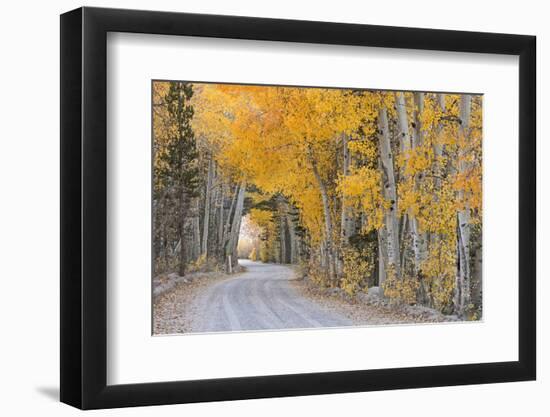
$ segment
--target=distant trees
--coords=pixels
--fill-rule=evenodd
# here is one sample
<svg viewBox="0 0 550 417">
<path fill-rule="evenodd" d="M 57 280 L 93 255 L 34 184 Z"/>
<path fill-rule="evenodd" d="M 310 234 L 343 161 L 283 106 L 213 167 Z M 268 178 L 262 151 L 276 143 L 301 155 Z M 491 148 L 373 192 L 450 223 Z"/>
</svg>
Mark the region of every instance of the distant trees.
<svg viewBox="0 0 550 417">
<path fill-rule="evenodd" d="M 194 267 L 235 269 L 241 219 L 244 214 L 261 230 L 260 243 L 254 247 L 254 257 L 267 262 L 302 263 L 312 278 L 321 285 L 340 287 L 351 293 L 379 285 L 386 297 L 397 302 L 418 303 L 469 318 L 479 317 L 481 310 L 481 176 L 482 100 L 481 96 L 448 94 L 175 83 L 156 83 L 153 87 L 155 170 L 154 204 L 155 266 L 157 272 L 174 268 L 174 248 L 186 253 L 178 261 Z M 184 100 L 181 109 L 175 106 L 178 87 Z M 176 190 L 184 190 L 187 200 L 178 200 Z M 178 224 L 183 224 L 184 236 L 176 232 Z"/>
</svg>

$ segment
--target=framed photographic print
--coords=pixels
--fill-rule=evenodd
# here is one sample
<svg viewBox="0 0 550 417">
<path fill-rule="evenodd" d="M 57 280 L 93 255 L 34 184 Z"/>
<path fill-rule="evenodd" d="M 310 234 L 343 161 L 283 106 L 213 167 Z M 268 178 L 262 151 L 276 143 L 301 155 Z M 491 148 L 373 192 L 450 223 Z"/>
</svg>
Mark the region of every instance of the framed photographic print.
<svg viewBox="0 0 550 417">
<path fill-rule="evenodd" d="M 85 409 L 533 380 L 536 374 L 535 259 L 536 236 L 535 153 L 535 37 L 528 36 L 242 17 L 92 8 L 81 8 L 61 15 L 61 401 Z"/>
</svg>

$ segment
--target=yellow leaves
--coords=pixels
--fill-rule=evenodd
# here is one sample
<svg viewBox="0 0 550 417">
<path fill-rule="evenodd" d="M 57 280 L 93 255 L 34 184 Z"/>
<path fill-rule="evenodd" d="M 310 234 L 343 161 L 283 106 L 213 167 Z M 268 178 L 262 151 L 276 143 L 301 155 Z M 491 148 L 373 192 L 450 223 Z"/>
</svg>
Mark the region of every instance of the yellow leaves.
<svg viewBox="0 0 550 417">
<path fill-rule="evenodd" d="M 416 195 L 419 197 L 416 215 L 421 230 L 432 233 L 440 234 L 444 236 L 449 236 L 454 233 L 456 226 L 456 200 L 455 193 L 448 182 L 442 181 L 440 189 L 429 192 L 420 192 Z M 430 183 L 423 183 L 423 189 L 429 187 Z"/>
<path fill-rule="evenodd" d="M 386 279 L 382 284 L 384 295 L 391 299 L 394 303 L 416 304 L 416 293 L 419 287 L 419 283 L 416 278 L 407 276 L 402 277 L 398 277 L 392 264 L 390 265 L 387 271 Z"/>
<path fill-rule="evenodd" d="M 207 142 L 216 146 L 216 160 L 223 171 L 246 179 L 268 193 L 282 193 L 300 209 L 301 220 L 309 231 L 312 243 L 320 243 L 323 238 L 323 209 L 319 186 L 313 175 L 312 165 L 314 162 L 324 182 L 333 183 L 332 175 L 342 134 L 352 135 L 362 126 L 362 134 L 365 138 L 374 133 L 374 123 L 364 125 L 365 117 L 375 117 L 374 102 L 387 99 L 387 95 L 373 92 L 354 93 L 350 90 L 259 86 L 217 85 L 203 85 L 195 95 L 197 115 L 194 127 Z M 366 159 L 376 160 L 376 146 L 369 140 L 351 140 L 350 152 Z M 381 223 L 381 213 L 375 212 L 369 227 L 379 227 Z M 379 173 L 370 179 L 380 185 Z M 380 200 L 379 194 L 375 194 L 374 198 Z M 362 206 L 369 204 L 365 199 Z M 370 204 L 381 205 L 380 201 Z M 366 185 L 374 189 L 373 184 Z"/>
<path fill-rule="evenodd" d="M 380 190 L 381 176 L 378 170 L 371 169 L 364 167 L 352 169 L 351 174 L 345 177 L 341 177 L 339 189 L 345 197 L 354 198 L 361 198 L 365 197 L 369 198 L 373 197 L 373 194 L 380 194 Z"/>
<path fill-rule="evenodd" d="M 399 189 L 399 214 L 403 215 L 406 213 L 416 216 L 419 214 L 419 200 L 420 196 L 418 192 L 415 191 L 415 186 L 414 181 L 408 179 L 408 181 L 401 183 Z"/>
<path fill-rule="evenodd" d="M 265 227 L 272 221 L 273 217 L 273 213 L 270 211 L 253 208 L 251 210 L 249 215 L 252 222 L 261 227 Z"/>
<path fill-rule="evenodd" d="M 376 108 L 382 107 L 386 107 L 390 116 L 394 117 L 396 116 L 395 109 L 395 98 L 394 94 L 386 92 L 371 92 L 375 97 Z"/>
<path fill-rule="evenodd" d="M 363 167 L 358 168 L 353 168 L 349 176 L 340 176 L 338 183 L 337 189 L 344 197 L 347 203 L 358 210 L 365 212 L 367 216 L 367 226 L 365 232 L 378 229 L 383 225 L 384 210 L 387 202 L 384 199 L 381 192 L 381 174 L 379 170 Z"/>
<path fill-rule="evenodd" d="M 457 174 L 452 185 L 454 190 L 458 192 L 458 194 L 461 199 L 457 200 L 457 209 L 461 210 L 465 207 L 469 207 L 473 209 L 481 209 L 482 199 L 481 166 L 474 166 L 471 170 Z"/>
<path fill-rule="evenodd" d="M 365 233 L 382 230 L 389 207 L 397 207 L 399 225 L 407 224 L 402 217 L 413 220 L 418 232 L 429 236 L 426 260 L 398 277 L 390 270 L 385 286 L 387 296 L 412 303 L 419 285 L 426 285 L 437 307 L 451 304 L 456 269 L 456 215 L 459 210 L 470 209 L 471 224 L 480 224 L 482 214 L 482 98 L 473 97 L 469 127 L 464 129 L 459 118 L 460 94 L 444 94 L 444 111 L 438 102 L 442 95 L 403 92 L 405 110 L 397 124 L 396 93 L 390 92 L 291 87 L 196 84 L 192 101 L 195 111 L 193 126 L 199 148 L 212 154 L 223 177 L 230 181 L 245 180 L 262 191 L 256 194 L 248 193 L 255 203 L 279 193 L 297 210 L 301 227 L 315 256 L 324 257 L 328 239 L 339 243 L 343 213 L 350 213 L 355 223 L 353 233 Z M 380 168 L 377 125 L 378 110 L 382 106 L 387 109 L 389 121 L 390 151 L 394 161 L 394 174 L 397 199 L 393 202 L 385 199 L 382 186 L 390 178 Z M 350 294 L 354 294 L 372 266 L 364 260 L 364 254 L 338 246 L 343 266 L 341 286 Z M 154 106 L 155 154 L 160 156 L 174 126 L 166 125 L 162 107 Z M 249 219 L 268 233 L 274 233 L 276 221 L 271 211 L 252 209 Z M 153 88 L 153 103 L 161 102 L 169 83 L 154 83 Z M 322 192 L 328 202 L 327 217 L 332 223 L 332 236 L 327 236 Z M 399 230 L 406 259 L 413 251 L 406 240 L 408 231 Z M 311 274 L 320 278 L 326 275 L 318 258 L 311 267 Z M 271 248 L 263 245 L 255 256 L 269 260 Z M 408 126 L 410 142 L 404 147 L 398 134 Z M 421 269 L 421 283 L 406 275 Z M 348 158 L 344 164 L 343 136 L 347 138 Z M 155 158 L 156 167 L 163 161 Z"/>
<path fill-rule="evenodd" d="M 422 129 L 425 133 L 429 133 L 433 131 L 436 127 L 442 115 L 441 111 L 432 100 L 432 102 L 427 102 L 420 116 L 420 120 Z"/>
<path fill-rule="evenodd" d="M 361 289 L 361 283 L 372 273 L 374 266 L 367 261 L 361 252 L 353 248 L 345 248 L 342 250 L 343 266 L 343 276 L 340 285 L 348 295 L 353 296 Z"/>
<path fill-rule="evenodd" d="M 317 245 L 323 240 L 323 210 L 321 198 L 319 191 L 312 185 L 310 185 L 300 191 L 299 193 L 297 188 L 292 194 L 292 200 L 295 205 L 300 211 L 300 219 L 305 228 L 309 231 L 312 244 Z"/>
<path fill-rule="evenodd" d="M 428 171 L 432 164 L 434 156 L 432 147 L 427 146 L 419 146 L 403 153 L 403 154 L 398 157 L 398 165 L 403 167 L 405 176 L 411 176 Z"/>
<path fill-rule="evenodd" d="M 255 234 L 254 239 L 257 243 L 255 245 L 259 244 L 259 251 L 253 250 L 250 256 L 250 259 L 255 260 L 259 259 L 263 262 L 269 262 L 273 261 L 276 250 L 274 244 L 277 232 L 277 225 L 276 225 L 273 211 L 253 208 L 246 217 L 247 221 L 250 226 L 250 228 L 255 230 Z"/>
<path fill-rule="evenodd" d="M 426 282 L 429 287 L 436 308 L 441 310 L 448 306 L 452 303 L 452 297 L 455 287 L 456 265 L 456 234 L 453 233 L 449 236 L 438 236 L 431 246 L 427 257 L 421 266 L 422 273 Z"/>
<path fill-rule="evenodd" d="M 349 151 L 352 155 L 356 155 L 365 159 L 369 161 L 375 161 L 378 153 L 377 148 L 375 142 L 367 139 L 362 138 L 360 139 L 353 139 L 349 141 L 348 146 Z M 367 137 L 371 136 L 374 132 L 374 128 L 372 126 L 371 129 L 362 133 Z M 367 129 L 363 129 L 364 131 Z"/>
<path fill-rule="evenodd" d="M 282 122 L 287 129 L 290 137 L 297 141 L 307 141 L 311 144 L 321 144 L 327 141 L 331 141 L 342 133 L 350 133 L 358 128 L 360 120 L 358 112 L 360 98 L 350 94 L 349 90 L 329 89 L 307 89 L 283 88 L 281 93 L 286 105 L 284 117 Z"/>
</svg>

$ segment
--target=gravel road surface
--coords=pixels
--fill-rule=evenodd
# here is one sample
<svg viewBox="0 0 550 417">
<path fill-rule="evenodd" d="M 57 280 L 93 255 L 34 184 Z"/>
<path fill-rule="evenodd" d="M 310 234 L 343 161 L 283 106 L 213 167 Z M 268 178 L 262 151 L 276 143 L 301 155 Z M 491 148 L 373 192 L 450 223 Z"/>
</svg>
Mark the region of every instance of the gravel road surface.
<svg viewBox="0 0 550 417">
<path fill-rule="evenodd" d="M 203 291 L 194 302 L 193 310 L 201 313 L 196 315 L 191 324 L 192 332 L 244 331 L 253 330 L 303 328 L 330 327 L 341 327 L 354 325 L 351 320 L 333 311 L 328 310 L 309 300 L 295 290 L 291 283 L 294 277 L 292 269 L 287 266 L 275 264 L 267 264 L 245 260 L 239 260 L 240 264 L 247 268 L 245 272 L 233 278 L 216 283 Z"/>
</svg>

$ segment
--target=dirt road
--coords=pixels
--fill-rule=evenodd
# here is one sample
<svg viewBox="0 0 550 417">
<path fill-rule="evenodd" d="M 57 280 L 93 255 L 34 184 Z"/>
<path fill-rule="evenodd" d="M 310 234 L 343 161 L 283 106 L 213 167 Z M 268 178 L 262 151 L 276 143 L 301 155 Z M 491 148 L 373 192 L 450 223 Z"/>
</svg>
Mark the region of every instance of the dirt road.
<svg viewBox="0 0 550 417">
<path fill-rule="evenodd" d="M 241 265 L 247 268 L 245 272 L 231 279 L 219 282 L 208 288 L 194 301 L 194 311 L 200 312 L 193 320 L 191 326 L 193 332 L 208 332 L 300 328 L 331 327 L 349 326 L 353 324 L 348 318 L 335 312 L 323 309 L 313 302 L 305 298 L 295 290 L 291 284 L 294 275 L 292 269 L 287 266 L 275 264 L 267 264 L 245 260 L 240 260 Z"/>
</svg>

